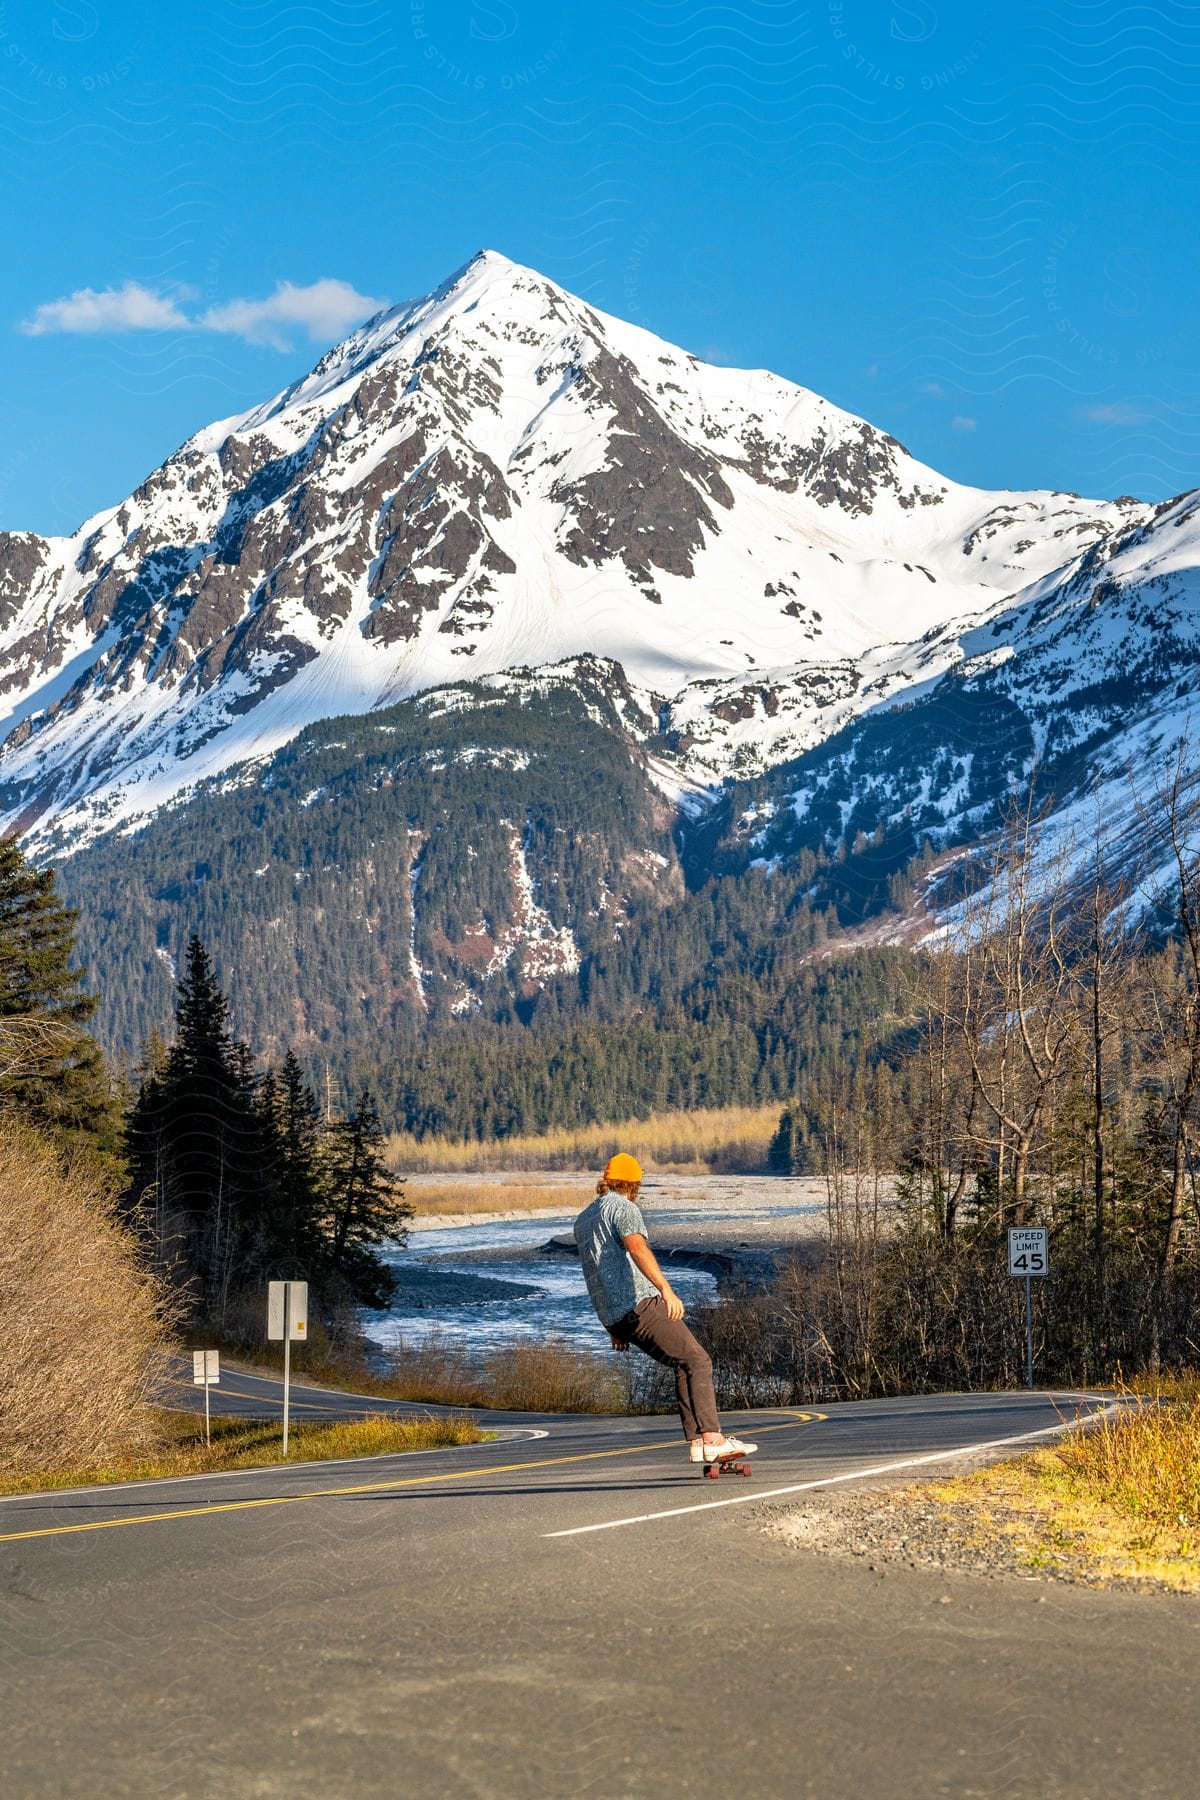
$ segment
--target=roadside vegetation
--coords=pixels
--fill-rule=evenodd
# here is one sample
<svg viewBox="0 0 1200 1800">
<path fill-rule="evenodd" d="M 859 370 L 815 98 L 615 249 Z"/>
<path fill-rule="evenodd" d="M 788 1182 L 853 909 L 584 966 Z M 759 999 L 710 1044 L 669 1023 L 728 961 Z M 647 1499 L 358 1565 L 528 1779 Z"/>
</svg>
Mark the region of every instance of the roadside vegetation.
<svg viewBox="0 0 1200 1800">
<path fill-rule="evenodd" d="M 147 1409 L 144 1422 L 151 1442 L 139 1452 L 54 1467 L 53 1471 L 0 1476 L 0 1493 L 10 1494 L 275 1466 L 283 1462 L 280 1426 L 277 1420 L 243 1420 L 217 1416 L 211 1423 L 211 1447 L 205 1444 L 203 1418 Z M 483 1442 L 488 1435 L 468 1419 L 445 1416 L 405 1421 L 379 1414 L 357 1421 L 291 1424 L 289 1464 L 390 1455 Z"/>
<path fill-rule="evenodd" d="M 780 1120 L 778 1106 L 736 1106 L 662 1112 L 617 1123 L 592 1123 L 575 1128 L 487 1140 L 422 1137 L 393 1132 L 386 1143 L 389 1166 L 408 1173 L 592 1170 L 602 1167 L 612 1153 L 636 1141 L 640 1161 L 648 1171 L 662 1173 L 761 1173 L 766 1169 L 768 1148 Z"/>
<path fill-rule="evenodd" d="M 1157 1398 L 1141 1396 L 1134 1409 L 1105 1420 L 1085 1432 L 1077 1432 L 1053 1452 L 1066 1480 L 1096 1501 L 1128 1517 L 1153 1541 L 1164 1532 L 1180 1553 L 1194 1561 L 1200 1579 L 1200 1382 L 1169 1384 Z"/>
<path fill-rule="evenodd" d="M 0 1124 L 0 1470 L 25 1474 L 85 1466 L 145 1449 L 154 1438 L 146 1401 L 154 1359 L 168 1341 L 166 1293 L 142 1261 L 135 1241 L 122 1226 L 114 1198 L 94 1159 L 70 1149 L 61 1152 L 45 1137 L 5 1117 Z"/>
<path fill-rule="evenodd" d="M 520 1412 L 610 1414 L 633 1410 L 624 1370 L 615 1366 L 617 1359 L 580 1350 L 565 1340 L 550 1338 L 516 1343 L 478 1359 L 452 1339 L 434 1337 L 418 1347 L 402 1347 L 391 1353 L 389 1374 L 396 1393 L 412 1400 Z"/>
<path fill-rule="evenodd" d="M 1062 1442 L 966 1476 L 910 1487 L 875 1506 L 874 1533 L 907 1553 L 931 1550 L 941 1566 L 984 1566 L 1098 1584 L 1125 1582 L 1185 1592 L 1200 1592 L 1200 1394 L 1194 1381 L 1165 1384 L 1160 1398 L 1142 1396 L 1117 1416 L 1071 1433 Z"/>
</svg>

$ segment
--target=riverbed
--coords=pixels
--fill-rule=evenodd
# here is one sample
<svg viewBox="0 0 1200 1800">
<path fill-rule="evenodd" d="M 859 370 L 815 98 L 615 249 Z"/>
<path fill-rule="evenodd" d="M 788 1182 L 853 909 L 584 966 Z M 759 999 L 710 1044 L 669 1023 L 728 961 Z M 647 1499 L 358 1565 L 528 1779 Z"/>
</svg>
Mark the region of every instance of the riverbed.
<svg viewBox="0 0 1200 1800">
<path fill-rule="evenodd" d="M 367 1314 L 363 1323 L 368 1337 L 381 1350 L 445 1335 L 466 1343 L 473 1353 L 486 1353 L 522 1339 L 558 1336 L 587 1349 L 605 1348 L 607 1340 L 590 1306 L 570 1234 L 575 1216 L 594 1193 L 595 1176 L 554 1175 L 541 1181 L 571 1190 L 569 1204 L 559 1209 L 506 1210 L 503 1214 L 421 1214 L 421 1187 L 437 1188 L 438 1177 L 411 1177 L 406 1192 L 415 1216 L 407 1245 L 383 1252 L 399 1283 L 396 1299 L 386 1314 Z M 640 1198 L 650 1240 L 662 1256 L 671 1281 L 687 1306 L 738 1281 L 765 1279 L 776 1259 L 804 1253 L 820 1236 L 826 1193 L 822 1182 L 783 1178 L 665 1176 L 648 1179 Z M 454 1177 L 456 1185 L 478 1182 L 484 1190 L 490 1177 Z"/>
</svg>

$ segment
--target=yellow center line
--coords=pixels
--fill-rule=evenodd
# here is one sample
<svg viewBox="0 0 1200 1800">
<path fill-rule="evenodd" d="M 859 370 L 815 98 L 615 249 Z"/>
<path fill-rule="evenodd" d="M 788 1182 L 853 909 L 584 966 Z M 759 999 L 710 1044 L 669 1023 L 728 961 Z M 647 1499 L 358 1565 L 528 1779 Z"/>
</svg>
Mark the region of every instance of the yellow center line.
<svg viewBox="0 0 1200 1800">
<path fill-rule="evenodd" d="M 312 1490 L 293 1495 L 263 1497 L 85 1523 L 53 1526 L 0 1534 L 0 1543 L 115 1529 L 158 1522 L 284 1505 L 330 1497 L 343 1497 L 424 1485 L 433 1485 L 556 1466 L 678 1448 L 678 1437 L 665 1441 L 610 1450 L 579 1453 L 521 1462 L 389 1480 L 360 1485 Z M 781 1423 L 754 1428 L 759 1435 L 821 1420 L 826 1416 L 818 1413 L 797 1412 Z"/>
<path fill-rule="evenodd" d="M 239 1398 L 277 1407 L 282 1411 L 282 1394 L 258 1394 L 235 1389 L 221 1384 L 212 1390 L 217 1397 Z M 290 1406 L 291 1411 L 308 1410 L 316 1412 L 330 1412 L 329 1406 L 298 1400 L 292 1396 Z M 365 1400 L 352 1411 L 365 1411 L 371 1404 L 370 1400 Z M 180 1385 L 181 1395 L 189 1392 L 185 1383 Z M 386 1407 L 389 1401 L 380 1397 L 379 1404 Z M 331 1398 L 339 1398 L 336 1392 L 331 1391 Z M 419 1405 L 415 1402 L 404 1402 L 402 1404 Z M 305 1392 L 313 1392 L 317 1390 L 305 1388 Z M 338 1417 L 347 1416 L 339 1413 Z"/>
<path fill-rule="evenodd" d="M 387 1409 L 397 1405 L 418 1408 L 424 1403 L 402 1399 L 392 1396 L 363 1396 L 328 1389 L 328 1400 L 321 1402 L 300 1400 L 295 1397 L 299 1384 L 292 1384 L 291 1411 L 307 1410 L 328 1415 L 333 1411 L 328 1401 L 341 1400 L 352 1403 L 345 1411 L 333 1413 L 335 1418 L 341 1419 L 376 1408 Z M 282 1412 L 282 1389 L 277 1393 L 256 1393 L 239 1390 L 220 1382 L 210 1390 L 215 1397 L 238 1398 L 277 1408 Z M 179 1398 L 190 1397 L 194 1390 L 188 1383 L 181 1381 L 175 1384 L 175 1391 Z M 320 1394 L 325 1391 L 304 1385 L 299 1391 L 310 1394 Z M 197 1410 L 191 1404 L 171 1410 Z"/>
</svg>

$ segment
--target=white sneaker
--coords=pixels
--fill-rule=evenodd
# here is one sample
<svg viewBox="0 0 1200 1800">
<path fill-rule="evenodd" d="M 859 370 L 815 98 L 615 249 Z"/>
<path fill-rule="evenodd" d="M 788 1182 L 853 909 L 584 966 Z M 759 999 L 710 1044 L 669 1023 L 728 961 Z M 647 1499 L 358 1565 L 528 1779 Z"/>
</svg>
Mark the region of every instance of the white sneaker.
<svg viewBox="0 0 1200 1800">
<path fill-rule="evenodd" d="M 703 1463 L 705 1459 L 704 1453 L 705 1447 L 702 1439 L 689 1440 L 689 1456 L 692 1463 L 699 1464 Z"/>
<path fill-rule="evenodd" d="M 741 1440 L 736 1437 L 727 1436 L 718 1444 L 702 1444 L 702 1460 L 708 1464 L 725 1457 L 747 1456 L 758 1450 L 756 1444 Z"/>
</svg>

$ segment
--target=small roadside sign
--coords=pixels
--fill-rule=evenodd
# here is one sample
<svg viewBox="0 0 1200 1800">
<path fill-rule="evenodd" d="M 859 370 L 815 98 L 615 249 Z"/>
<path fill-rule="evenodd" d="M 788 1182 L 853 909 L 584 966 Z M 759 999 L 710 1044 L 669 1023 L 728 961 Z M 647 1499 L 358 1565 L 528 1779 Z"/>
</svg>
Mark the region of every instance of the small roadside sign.
<svg viewBox="0 0 1200 1800">
<path fill-rule="evenodd" d="M 307 1281 L 271 1281 L 268 1285 L 268 1340 L 284 1342 L 283 1423 L 283 1456 L 287 1458 L 289 1441 L 290 1395 L 290 1345 L 292 1341 L 307 1341 Z"/>
<path fill-rule="evenodd" d="M 220 1382 L 219 1350 L 207 1349 L 193 1351 L 193 1384 L 204 1387 L 205 1408 L 206 1445 L 211 1445 L 211 1430 L 209 1389 Z"/>
<path fill-rule="evenodd" d="M 1046 1277 L 1048 1273 L 1048 1229 L 1044 1227 L 1013 1227 L 1008 1230 L 1009 1274 L 1014 1277 Z"/>
<path fill-rule="evenodd" d="M 268 1340 L 305 1341 L 307 1336 L 307 1281 L 271 1281 L 268 1287 Z M 285 1313 L 288 1327 L 285 1334 Z"/>
</svg>

